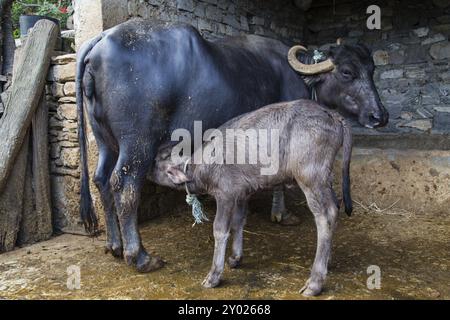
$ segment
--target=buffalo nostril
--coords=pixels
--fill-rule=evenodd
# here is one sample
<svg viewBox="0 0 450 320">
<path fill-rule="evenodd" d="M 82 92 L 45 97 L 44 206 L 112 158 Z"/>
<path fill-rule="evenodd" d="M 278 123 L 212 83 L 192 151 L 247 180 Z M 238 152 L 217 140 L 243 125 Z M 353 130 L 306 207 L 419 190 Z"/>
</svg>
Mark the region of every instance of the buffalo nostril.
<svg viewBox="0 0 450 320">
<path fill-rule="evenodd" d="M 382 116 L 376 113 L 372 113 L 369 115 L 369 119 L 372 124 L 377 125 L 381 123 L 382 121 Z"/>
</svg>

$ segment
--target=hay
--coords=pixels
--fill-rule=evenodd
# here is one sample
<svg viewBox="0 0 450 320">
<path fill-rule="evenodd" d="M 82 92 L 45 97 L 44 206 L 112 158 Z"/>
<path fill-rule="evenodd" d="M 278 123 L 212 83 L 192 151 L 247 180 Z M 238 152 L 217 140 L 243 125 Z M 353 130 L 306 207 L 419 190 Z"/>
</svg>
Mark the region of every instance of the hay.
<svg viewBox="0 0 450 320">
<path fill-rule="evenodd" d="M 360 207 L 364 212 L 364 213 L 375 214 L 397 215 L 406 217 L 410 217 L 415 214 L 414 213 L 405 209 L 399 208 L 395 208 L 396 204 L 401 200 L 397 199 L 396 201 L 384 208 L 382 208 L 375 202 L 373 202 L 367 205 L 363 204 L 363 203 L 356 200 L 353 200 L 353 204 L 354 203 Z"/>
</svg>

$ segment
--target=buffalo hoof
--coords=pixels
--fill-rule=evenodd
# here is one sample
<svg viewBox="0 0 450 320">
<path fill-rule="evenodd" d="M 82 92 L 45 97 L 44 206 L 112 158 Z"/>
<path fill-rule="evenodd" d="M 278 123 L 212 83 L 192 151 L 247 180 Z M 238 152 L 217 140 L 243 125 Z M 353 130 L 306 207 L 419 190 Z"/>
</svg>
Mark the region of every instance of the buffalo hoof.
<svg viewBox="0 0 450 320">
<path fill-rule="evenodd" d="M 314 282 L 309 279 L 306 283 L 300 290 L 299 292 L 304 296 L 307 297 L 315 296 L 319 295 L 322 291 L 322 285 L 316 282 Z"/>
<path fill-rule="evenodd" d="M 281 222 L 283 217 L 283 213 L 281 212 L 271 212 L 271 221 L 275 223 L 279 223 Z"/>
<path fill-rule="evenodd" d="M 285 213 L 282 218 L 281 221 L 279 221 L 280 224 L 286 226 L 293 226 L 298 225 L 301 223 L 301 219 L 297 216 L 295 214 L 291 213 L 287 212 L 289 213 Z"/>
<path fill-rule="evenodd" d="M 210 272 L 207 276 L 202 283 L 203 287 L 208 288 L 212 288 L 217 287 L 220 283 L 220 275 L 216 273 L 212 273 Z"/>
<path fill-rule="evenodd" d="M 147 254 L 141 258 L 139 255 L 136 265 L 138 272 L 145 273 L 157 270 L 163 267 L 165 263 L 160 257 L 156 256 L 150 256 Z"/>
<path fill-rule="evenodd" d="M 242 262 L 242 257 L 230 256 L 228 259 L 228 264 L 230 268 L 236 268 L 240 266 Z"/>
<path fill-rule="evenodd" d="M 122 246 L 118 246 L 110 244 L 107 244 L 105 247 L 105 254 L 111 253 L 115 258 L 123 258 L 123 250 Z"/>
</svg>

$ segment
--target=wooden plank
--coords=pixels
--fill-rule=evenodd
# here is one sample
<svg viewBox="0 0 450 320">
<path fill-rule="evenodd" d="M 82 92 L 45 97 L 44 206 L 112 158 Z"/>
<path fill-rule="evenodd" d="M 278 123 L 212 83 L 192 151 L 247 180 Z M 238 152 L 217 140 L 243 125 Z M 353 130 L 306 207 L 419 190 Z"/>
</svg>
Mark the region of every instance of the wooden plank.
<svg viewBox="0 0 450 320">
<path fill-rule="evenodd" d="M 19 245 L 28 244 L 48 239 L 52 234 L 52 214 L 50 184 L 48 145 L 48 107 L 45 101 L 45 95 L 42 95 L 38 109 L 36 111 L 31 125 L 32 157 L 29 157 L 31 163 L 30 178 L 26 180 L 26 184 L 30 184 L 32 192 L 25 192 L 24 208 L 20 230 L 17 241 Z"/>
<path fill-rule="evenodd" d="M 28 150 L 28 154 L 24 181 L 24 190 L 22 196 L 22 206 L 21 219 L 19 229 L 17 235 L 16 246 L 26 244 L 27 241 L 32 242 L 27 232 L 31 225 L 35 224 L 33 223 L 36 212 L 34 208 L 33 178 L 32 165 L 32 134 L 30 128 L 30 145 Z"/>
<path fill-rule="evenodd" d="M 0 121 L 0 193 L 5 184 L 24 140 L 27 129 L 30 125 L 34 112 L 38 106 L 39 100 L 43 91 L 51 57 L 57 36 L 57 25 L 48 20 L 39 20 L 30 33 L 23 49 L 21 56 L 21 62 L 18 66 L 9 97 L 6 103 L 5 113 Z"/>
<path fill-rule="evenodd" d="M 0 193 L 0 253 L 3 252 L 13 250 L 15 246 L 21 220 L 23 207 L 23 198 L 28 154 L 29 144 L 29 134 L 26 132 L 26 136 L 12 169 L 11 174 L 2 193 Z"/>
<path fill-rule="evenodd" d="M 39 233 L 35 241 L 39 241 L 47 239 L 51 236 L 53 231 L 52 224 L 52 213 L 51 194 L 49 162 L 48 122 L 49 115 L 48 112 L 48 106 L 45 100 L 45 94 L 42 94 L 40 107 L 36 113 L 32 123 L 33 141 L 33 171 L 34 191 L 36 200 L 35 202 L 35 206 L 38 213 L 37 228 Z"/>
</svg>

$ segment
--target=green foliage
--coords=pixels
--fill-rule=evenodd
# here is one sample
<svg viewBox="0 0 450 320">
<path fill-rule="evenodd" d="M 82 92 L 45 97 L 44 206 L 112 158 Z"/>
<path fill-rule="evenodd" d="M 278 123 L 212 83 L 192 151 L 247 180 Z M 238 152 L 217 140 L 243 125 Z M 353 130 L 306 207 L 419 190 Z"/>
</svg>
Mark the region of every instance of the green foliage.
<svg viewBox="0 0 450 320">
<path fill-rule="evenodd" d="M 12 10 L 12 14 L 14 33 L 14 37 L 16 38 L 20 37 L 19 24 L 19 19 L 20 15 L 41 15 L 50 17 L 58 19 L 62 28 L 66 27 L 67 20 L 69 16 L 73 13 L 73 9 L 70 0 L 17 0 L 13 2 Z"/>
<path fill-rule="evenodd" d="M 13 35 L 14 39 L 16 39 L 20 38 L 20 30 L 17 28 L 13 30 Z"/>
</svg>

